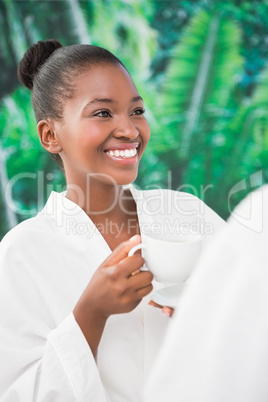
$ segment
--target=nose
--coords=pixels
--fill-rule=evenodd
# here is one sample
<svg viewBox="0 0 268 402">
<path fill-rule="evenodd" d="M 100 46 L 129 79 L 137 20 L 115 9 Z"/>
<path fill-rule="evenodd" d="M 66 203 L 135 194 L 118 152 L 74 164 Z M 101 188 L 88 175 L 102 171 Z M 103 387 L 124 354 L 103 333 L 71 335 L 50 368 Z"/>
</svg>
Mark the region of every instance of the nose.
<svg viewBox="0 0 268 402">
<path fill-rule="evenodd" d="M 139 135 L 139 131 L 138 129 L 132 120 L 130 116 L 124 116 L 119 119 L 119 122 L 117 127 L 114 131 L 114 137 L 117 138 L 125 138 L 133 140 L 134 139 Z"/>
</svg>

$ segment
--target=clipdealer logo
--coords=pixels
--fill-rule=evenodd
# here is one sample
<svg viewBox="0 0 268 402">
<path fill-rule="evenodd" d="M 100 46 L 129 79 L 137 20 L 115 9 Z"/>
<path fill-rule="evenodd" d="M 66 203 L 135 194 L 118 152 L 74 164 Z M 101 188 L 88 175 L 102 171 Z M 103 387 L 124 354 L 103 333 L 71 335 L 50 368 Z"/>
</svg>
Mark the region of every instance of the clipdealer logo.
<svg viewBox="0 0 268 402">
<path fill-rule="evenodd" d="M 169 220 L 171 219 L 166 218 L 161 222 L 140 222 L 139 226 L 141 233 L 156 236 L 170 236 L 195 234 L 208 235 L 214 235 L 214 227 L 212 223 L 207 221 L 203 218 L 197 218 L 191 222 L 186 222 L 180 219 Z M 108 234 L 113 235 L 116 239 L 120 236 L 123 230 L 131 235 L 136 227 L 137 223 L 136 219 L 129 219 L 127 223 L 123 223 L 119 225 L 107 219 L 102 223 L 94 225 L 92 222 L 78 222 L 74 217 L 67 219 L 65 223 L 65 231 L 67 235 L 82 235 L 90 239 L 95 234 L 99 232 L 103 235 Z"/>
<path fill-rule="evenodd" d="M 237 183 L 230 191 L 228 197 L 228 204 L 229 210 L 231 214 L 230 220 L 236 221 L 241 225 L 257 233 L 261 233 L 263 229 L 263 190 L 261 187 L 264 181 L 263 178 L 263 171 L 261 170 L 249 176 L 248 180 L 244 179 Z M 233 196 L 237 194 L 242 191 L 247 191 L 251 193 L 246 197 L 246 202 L 242 201 L 239 206 L 232 211 L 231 206 L 231 200 Z"/>
</svg>

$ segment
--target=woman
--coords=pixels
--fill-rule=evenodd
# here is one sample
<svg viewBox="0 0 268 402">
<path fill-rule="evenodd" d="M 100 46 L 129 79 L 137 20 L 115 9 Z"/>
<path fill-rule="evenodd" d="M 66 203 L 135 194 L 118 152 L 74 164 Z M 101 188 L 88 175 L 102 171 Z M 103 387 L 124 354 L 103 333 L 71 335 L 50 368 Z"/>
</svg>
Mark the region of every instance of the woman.
<svg viewBox="0 0 268 402">
<path fill-rule="evenodd" d="M 140 401 L 144 383 L 160 345 L 168 320 L 145 301 L 152 289 L 152 273 L 139 271 L 144 262 L 140 255 L 128 256 L 129 250 L 140 241 L 140 233 L 166 227 L 171 228 L 170 224 L 179 218 L 179 224 L 196 225 L 201 222 L 211 229 L 204 237 L 209 241 L 213 234 L 221 229 L 225 222 L 195 197 L 167 190 L 139 191 L 128 185 L 136 179 L 139 162 L 149 140 L 150 130 L 144 115 L 143 101 L 125 67 L 116 57 L 106 50 L 95 46 L 81 45 L 62 47 L 55 39 L 34 44 L 25 54 L 18 68 L 19 79 L 32 91 L 32 100 L 41 144 L 61 165 L 66 176 L 67 190 L 64 194 L 52 193 L 44 209 L 35 217 L 20 224 L 3 239 L 0 250 L 1 275 L 0 280 L 0 360 L 1 367 L 0 393 L 1 401 L 99 401 Z"/>
</svg>

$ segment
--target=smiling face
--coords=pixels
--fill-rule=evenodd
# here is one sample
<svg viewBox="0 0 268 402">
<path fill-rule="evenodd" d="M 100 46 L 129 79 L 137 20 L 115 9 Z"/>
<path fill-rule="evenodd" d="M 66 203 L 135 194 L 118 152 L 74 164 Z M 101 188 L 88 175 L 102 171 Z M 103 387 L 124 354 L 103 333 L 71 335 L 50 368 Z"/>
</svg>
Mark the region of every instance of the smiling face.
<svg viewBox="0 0 268 402">
<path fill-rule="evenodd" d="M 127 71 L 121 65 L 105 64 L 91 67 L 75 79 L 75 93 L 72 99 L 67 100 L 64 109 L 63 121 L 54 121 L 54 128 L 60 142 L 61 150 L 60 155 L 63 161 L 67 182 L 82 186 L 88 174 L 97 174 L 96 179 L 103 183 L 109 184 L 114 183 L 121 185 L 133 182 L 137 176 L 139 162 L 149 140 L 150 130 L 144 115 L 143 101 Z"/>
</svg>

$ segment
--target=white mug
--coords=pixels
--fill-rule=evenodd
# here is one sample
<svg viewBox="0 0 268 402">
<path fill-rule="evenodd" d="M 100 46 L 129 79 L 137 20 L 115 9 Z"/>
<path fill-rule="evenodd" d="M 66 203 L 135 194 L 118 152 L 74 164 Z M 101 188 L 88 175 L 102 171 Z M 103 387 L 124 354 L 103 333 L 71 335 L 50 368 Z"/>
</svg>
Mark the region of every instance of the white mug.
<svg viewBox="0 0 268 402">
<path fill-rule="evenodd" d="M 189 278 L 198 260 L 202 246 L 202 235 L 182 235 L 174 236 L 174 240 L 167 240 L 142 234 L 142 242 L 131 249 L 128 255 L 131 256 L 139 249 L 143 250 L 142 255 L 145 261 L 145 269 L 149 270 L 153 275 L 155 280 L 162 283 L 171 284 L 176 284 L 184 282 Z"/>
</svg>

